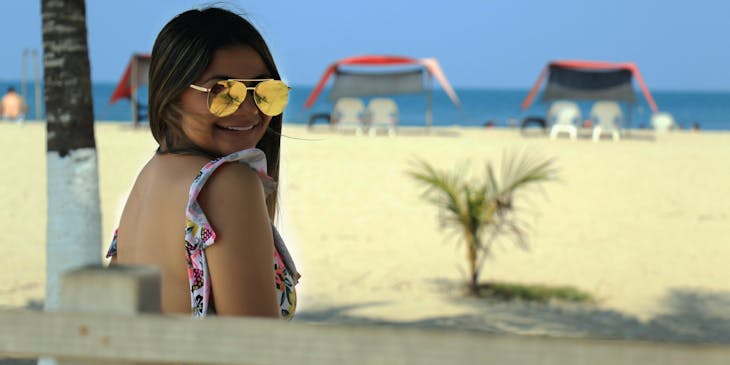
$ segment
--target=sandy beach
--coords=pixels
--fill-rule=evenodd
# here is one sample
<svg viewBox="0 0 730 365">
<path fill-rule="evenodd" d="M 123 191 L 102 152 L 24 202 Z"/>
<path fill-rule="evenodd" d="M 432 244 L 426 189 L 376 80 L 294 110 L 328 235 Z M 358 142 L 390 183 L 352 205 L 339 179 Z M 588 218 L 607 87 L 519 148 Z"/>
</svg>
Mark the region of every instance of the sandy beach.
<svg viewBox="0 0 730 365">
<path fill-rule="evenodd" d="M 567 336 L 597 336 L 730 342 L 730 242 L 726 232 L 730 224 L 730 167 L 724 156 L 730 156 L 730 132 L 633 133 L 631 138 L 593 143 L 585 136 L 574 143 L 566 138 L 550 140 L 542 136 L 524 137 L 514 130 L 439 128 L 427 134 L 421 129 L 403 129 L 397 138 L 331 134 L 324 126 L 309 132 L 305 127 L 285 125 L 283 142 L 279 225 L 303 275 L 299 289 L 298 321 L 385 323 L 425 326 L 443 326 L 503 333 Z M 466 268 L 464 247 L 438 225 L 438 210 L 420 197 L 424 188 L 405 174 L 417 158 L 447 170 L 468 161 L 475 176 L 481 176 L 486 161 L 500 162 L 503 152 L 523 149 L 555 161 L 560 179 L 517 199 L 524 220 L 529 223 L 529 250 L 522 250 L 507 242 L 500 243 L 482 271 L 481 281 L 505 281 L 532 284 L 570 285 L 591 293 L 599 302 L 592 305 L 489 302 L 463 296 Z M 0 190 L 0 218 L 6 231 L 0 240 L 4 254 L 0 258 L 0 306 L 20 307 L 43 301 L 45 280 L 46 197 L 45 126 L 36 122 L 19 126 L 2 122 L 0 126 L 0 159 L 5 169 Z M 107 247 L 133 179 L 157 146 L 147 130 L 110 123 L 96 123 L 104 242 L 100 242 L 100 254 Z"/>
</svg>

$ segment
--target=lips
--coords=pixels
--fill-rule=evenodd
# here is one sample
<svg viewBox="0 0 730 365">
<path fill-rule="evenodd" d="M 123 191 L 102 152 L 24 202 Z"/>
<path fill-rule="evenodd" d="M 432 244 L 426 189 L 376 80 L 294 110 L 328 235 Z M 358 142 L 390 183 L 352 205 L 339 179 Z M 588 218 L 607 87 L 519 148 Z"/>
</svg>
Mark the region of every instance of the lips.
<svg viewBox="0 0 730 365">
<path fill-rule="evenodd" d="M 253 129 L 259 125 L 261 123 L 254 123 L 256 124 L 246 125 L 248 126 L 240 125 L 230 125 L 226 126 L 220 125 L 216 125 L 218 128 L 229 131 L 240 132 L 249 131 Z"/>
</svg>

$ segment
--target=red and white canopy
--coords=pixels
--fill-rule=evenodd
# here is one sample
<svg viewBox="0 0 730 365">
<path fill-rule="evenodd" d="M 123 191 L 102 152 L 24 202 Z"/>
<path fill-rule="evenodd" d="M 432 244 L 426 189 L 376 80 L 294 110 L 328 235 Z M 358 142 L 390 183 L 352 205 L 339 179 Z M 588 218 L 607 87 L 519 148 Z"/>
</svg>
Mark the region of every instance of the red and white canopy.
<svg viewBox="0 0 730 365">
<path fill-rule="evenodd" d="M 568 60 L 552 61 L 541 71 L 540 75 L 521 105 L 523 110 L 528 108 L 534 100 L 544 80 L 549 77 L 542 100 L 571 99 L 585 99 L 590 100 L 609 99 L 633 102 L 634 98 L 633 88 L 631 84 L 632 78 L 635 78 L 641 89 L 646 100 L 653 112 L 657 112 L 658 108 L 636 65 L 630 62 L 619 63 L 615 62 Z"/>
<path fill-rule="evenodd" d="M 312 107 L 331 76 L 338 73 L 343 67 L 354 66 L 372 67 L 377 71 L 378 67 L 408 66 L 410 65 L 423 67 L 430 75 L 436 78 L 444 90 L 456 106 L 460 107 L 461 103 L 442 70 L 437 60 L 433 58 L 416 59 L 407 57 L 397 56 L 369 55 L 346 58 L 335 62 L 329 65 L 314 89 L 307 99 L 304 106 L 305 109 Z M 374 71 L 373 75 L 382 75 Z"/>
</svg>

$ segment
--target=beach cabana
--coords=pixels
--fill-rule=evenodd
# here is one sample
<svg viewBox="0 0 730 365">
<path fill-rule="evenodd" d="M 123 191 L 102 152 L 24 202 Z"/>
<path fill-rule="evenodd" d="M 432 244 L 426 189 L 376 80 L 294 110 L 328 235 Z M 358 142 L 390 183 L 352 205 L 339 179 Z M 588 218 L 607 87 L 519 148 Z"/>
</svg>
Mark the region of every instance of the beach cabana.
<svg viewBox="0 0 730 365">
<path fill-rule="evenodd" d="M 333 77 L 334 81 L 328 96 L 328 100 L 335 101 L 344 97 L 361 97 L 405 94 L 426 93 L 426 106 L 425 123 L 427 127 L 432 125 L 432 78 L 436 79 L 447 94 L 456 107 L 461 107 L 460 101 L 435 58 L 426 58 L 420 59 L 398 56 L 366 55 L 342 59 L 329 65 L 317 84 L 305 102 L 304 109 L 312 107 L 323 90 L 329 79 Z"/>
<path fill-rule="evenodd" d="M 131 103 L 131 108 L 132 120 L 134 127 L 138 126 L 139 120 L 143 119 L 140 110 L 144 107 L 140 107 L 137 95 L 137 91 L 140 86 L 148 85 L 148 77 L 150 61 L 150 54 L 133 54 L 126 68 L 109 101 L 110 104 L 113 104 L 120 99 L 129 99 Z"/>
<path fill-rule="evenodd" d="M 558 100 L 571 100 L 612 101 L 623 102 L 630 106 L 636 103 L 636 97 L 633 84 L 634 78 L 638 84 L 649 106 L 654 113 L 658 112 L 658 108 L 637 67 L 634 63 L 627 62 L 623 63 L 596 61 L 563 60 L 550 62 L 540 73 L 537 80 L 520 106 L 524 111 L 532 104 L 543 82 L 547 79 L 541 100 L 547 102 Z"/>
</svg>

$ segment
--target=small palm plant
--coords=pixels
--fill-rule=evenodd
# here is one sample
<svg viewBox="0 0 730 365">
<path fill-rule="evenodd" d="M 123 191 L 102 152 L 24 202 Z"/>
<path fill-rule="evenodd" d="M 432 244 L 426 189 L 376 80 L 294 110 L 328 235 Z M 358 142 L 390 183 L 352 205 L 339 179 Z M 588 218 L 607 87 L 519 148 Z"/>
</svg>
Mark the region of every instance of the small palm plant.
<svg viewBox="0 0 730 365">
<path fill-rule="evenodd" d="M 458 169 L 452 174 L 446 171 L 438 170 L 424 161 L 418 161 L 416 167 L 407 173 L 427 186 L 424 196 L 441 210 L 441 219 L 444 226 L 454 229 L 457 234 L 462 236 L 467 249 L 467 260 L 470 271 L 469 288 L 471 294 L 479 295 L 478 278 L 485 259 L 490 254 L 492 245 L 497 239 L 508 235 L 512 237 L 517 245 L 527 249 L 523 226 L 515 215 L 515 207 L 513 200 L 516 192 L 534 184 L 551 180 L 555 178 L 555 169 L 551 160 L 538 159 L 527 155 L 513 154 L 506 154 L 501 165 L 501 175 L 498 179 L 491 163 L 486 164 L 486 180 L 482 182 L 474 182 L 466 180 L 463 167 Z"/>
</svg>

